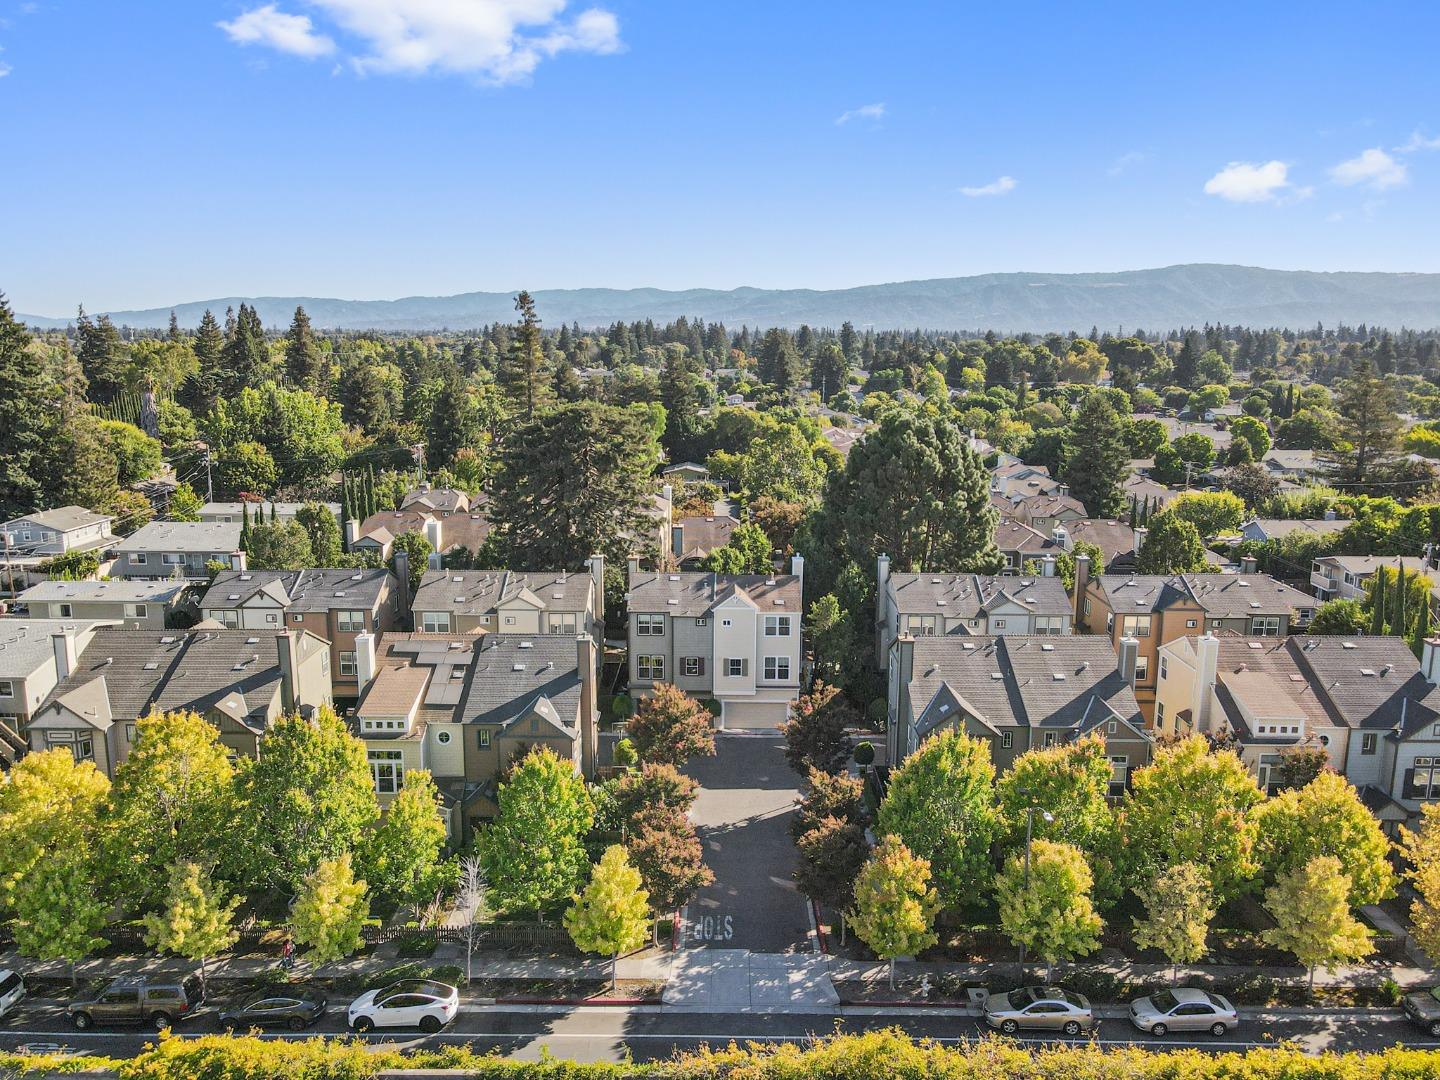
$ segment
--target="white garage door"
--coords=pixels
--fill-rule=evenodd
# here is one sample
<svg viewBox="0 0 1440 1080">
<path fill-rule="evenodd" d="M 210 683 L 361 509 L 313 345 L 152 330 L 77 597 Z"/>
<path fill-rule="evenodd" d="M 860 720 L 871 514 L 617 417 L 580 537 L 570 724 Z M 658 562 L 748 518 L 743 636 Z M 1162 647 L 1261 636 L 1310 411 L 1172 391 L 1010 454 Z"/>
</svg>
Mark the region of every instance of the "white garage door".
<svg viewBox="0 0 1440 1080">
<path fill-rule="evenodd" d="M 726 730 L 774 730 L 788 718 L 788 705 L 784 702 L 723 702 L 722 727 Z"/>
</svg>

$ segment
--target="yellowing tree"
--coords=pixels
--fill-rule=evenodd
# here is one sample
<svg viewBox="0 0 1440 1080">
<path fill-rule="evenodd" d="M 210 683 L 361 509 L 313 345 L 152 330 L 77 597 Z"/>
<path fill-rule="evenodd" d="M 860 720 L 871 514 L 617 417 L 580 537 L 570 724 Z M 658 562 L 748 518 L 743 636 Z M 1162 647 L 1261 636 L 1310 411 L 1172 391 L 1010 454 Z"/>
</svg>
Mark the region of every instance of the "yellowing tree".
<svg viewBox="0 0 1440 1080">
<path fill-rule="evenodd" d="M 1024 851 L 1012 855 L 996 879 L 995 891 L 1003 930 L 1013 943 L 1042 957 L 1051 969 L 1056 961 L 1088 954 L 1098 948 L 1102 921 L 1094 907 L 1091 894 L 1093 878 L 1082 852 L 1073 845 L 1040 839 L 1032 843 L 1027 876 Z"/>
<path fill-rule="evenodd" d="M 638 948 L 644 943 L 649 922 L 649 897 L 643 887 L 640 872 L 630 864 L 624 848 L 619 844 L 608 847 L 593 871 L 589 883 L 564 915 L 564 923 L 573 941 L 582 951 L 611 955 L 611 987 L 615 986 L 618 954 Z"/>
<path fill-rule="evenodd" d="M 1339 860 L 1331 856 L 1316 856 L 1299 868 L 1281 875 L 1274 886 L 1266 891 L 1265 909 L 1276 919 L 1277 926 L 1262 933 L 1267 943 L 1293 953 L 1308 970 L 1310 990 L 1313 994 L 1314 969 L 1322 964 L 1331 974 L 1339 964 L 1360 959 L 1372 952 L 1370 931 L 1350 914 L 1349 897 L 1352 885 Z"/>
<path fill-rule="evenodd" d="M 366 882 L 355 880 L 350 856 L 347 852 L 336 859 L 323 861 L 305 879 L 291 909 L 291 928 L 296 942 L 309 948 L 308 959 L 318 966 L 351 955 L 362 944 L 361 931 L 369 914 L 368 888 Z"/>
<path fill-rule="evenodd" d="M 912 854 L 902 841 L 891 835 L 883 839 L 857 877 L 855 885 L 855 909 L 850 920 L 855 933 L 879 956 L 889 962 L 889 984 L 894 987 L 895 958 L 917 954 L 937 941 L 932 925 L 940 905 L 936 891 L 930 887 L 930 864 Z"/>
<path fill-rule="evenodd" d="M 240 902 L 238 898 L 227 899 L 223 889 L 214 883 L 205 869 L 195 862 L 182 862 L 170 867 L 168 892 L 164 909 L 144 916 L 146 942 L 153 948 L 200 962 L 202 987 L 206 982 L 208 958 L 225 950 L 237 940 L 238 935 L 233 928 L 234 913 Z"/>
<path fill-rule="evenodd" d="M 1183 862 L 1170 867 L 1157 874 L 1150 884 L 1135 890 L 1146 911 L 1146 918 L 1134 920 L 1134 942 L 1141 948 L 1153 948 L 1161 951 L 1176 969 L 1182 963 L 1193 964 L 1205 955 L 1208 926 L 1217 909 L 1207 875 L 1193 863 Z"/>
<path fill-rule="evenodd" d="M 31 870 L 49 855 L 89 846 L 110 786 L 105 776 L 90 762 L 77 763 L 70 750 L 63 747 L 27 755 L 0 779 L 0 903 L 12 910 L 16 904 L 16 889 Z"/>
<path fill-rule="evenodd" d="M 1401 829 L 1401 846 L 1411 868 L 1406 874 L 1419 897 L 1411 909 L 1412 932 L 1419 946 L 1432 958 L 1440 957 L 1440 803 L 1428 803 L 1423 808 L 1419 831 Z"/>
</svg>

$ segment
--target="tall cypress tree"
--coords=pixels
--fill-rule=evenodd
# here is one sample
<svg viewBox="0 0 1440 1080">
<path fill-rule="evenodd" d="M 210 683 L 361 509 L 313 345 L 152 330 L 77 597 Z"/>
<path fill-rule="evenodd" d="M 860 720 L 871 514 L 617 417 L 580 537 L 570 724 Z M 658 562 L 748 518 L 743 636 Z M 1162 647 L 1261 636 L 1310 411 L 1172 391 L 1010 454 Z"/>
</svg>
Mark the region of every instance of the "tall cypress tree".
<svg viewBox="0 0 1440 1080">
<path fill-rule="evenodd" d="M 551 375 L 545 358 L 541 325 L 533 299 L 527 291 L 521 291 L 515 299 L 515 309 L 521 315 L 509 348 L 502 356 L 497 380 L 528 423 L 533 417 L 535 410 L 550 401 L 553 395 Z"/>
<path fill-rule="evenodd" d="M 108 315 L 102 315 L 92 321 L 82 309 L 77 320 L 79 362 L 87 381 L 91 400 L 101 404 L 111 403 L 125 389 L 125 375 L 129 359 L 128 351 Z"/>
<path fill-rule="evenodd" d="M 246 387 L 258 385 L 269 360 L 263 327 L 254 309 L 242 302 L 234 323 L 234 327 L 223 348 L 219 391 L 227 396 L 234 395 Z"/>
<path fill-rule="evenodd" d="M 287 376 L 292 386 L 323 396 L 327 389 L 327 359 L 314 338 L 309 317 L 302 306 L 297 306 L 292 322 L 286 336 L 285 362 Z"/>
<path fill-rule="evenodd" d="M 0 521 L 31 511 L 43 502 L 47 458 L 55 453 L 55 428 L 49 381 L 42 355 L 31 348 L 31 336 L 16 319 L 4 294 L 0 292 Z"/>
<path fill-rule="evenodd" d="M 1379 636 L 1385 633 L 1385 600 L 1386 590 L 1385 571 L 1383 567 L 1377 570 L 1371 595 L 1372 606 L 1370 632 L 1371 636 Z"/>
</svg>

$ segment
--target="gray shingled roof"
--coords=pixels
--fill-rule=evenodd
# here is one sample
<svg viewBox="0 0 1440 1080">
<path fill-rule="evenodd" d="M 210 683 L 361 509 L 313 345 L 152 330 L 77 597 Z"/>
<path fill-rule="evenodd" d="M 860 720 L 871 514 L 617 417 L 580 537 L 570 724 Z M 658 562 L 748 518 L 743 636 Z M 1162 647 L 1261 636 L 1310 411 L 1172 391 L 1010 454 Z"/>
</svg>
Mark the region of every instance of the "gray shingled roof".
<svg viewBox="0 0 1440 1080">
<path fill-rule="evenodd" d="M 741 523 L 730 515 L 690 516 L 677 519 L 672 527 L 679 527 L 682 531 L 682 548 L 679 558 L 702 558 L 715 550 L 728 544 L 733 530 Z"/>
<path fill-rule="evenodd" d="M 386 581 L 394 580 L 386 569 L 333 569 L 327 568 L 295 571 L 227 571 L 217 575 L 201 602 L 202 609 L 238 608 L 262 591 L 268 591 L 291 612 L 309 612 L 337 610 L 374 610 Z"/>
<path fill-rule="evenodd" d="M 1262 574 L 1117 575 L 1107 574 L 1094 579 L 1105 595 L 1110 608 L 1117 613 L 1156 612 L 1187 600 L 1195 600 L 1212 618 L 1236 618 L 1257 615 L 1287 614 L 1299 609 L 1313 609 L 1319 603 L 1316 599 Z"/>
<path fill-rule="evenodd" d="M 181 522 L 161 521 L 148 524 L 115 545 L 115 550 L 122 553 L 139 552 L 157 552 L 196 553 L 229 552 L 239 550 L 242 522 Z"/>
<path fill-rule="evenodd" d="M 1285 643 L 1315 687 L 1325 697 L 1338 717 L 1348 726 L 1369 729 L 1398 729 L 1404 720 L 1412 719 L 1413 707 L 1418 703 L 1430 709 L 1440 708 L 1440 691 L 1422 676 L 1418 662 L 1402 638 L 1361 636 L 1353 638 L 1323 637 L 1291 638 Z"/>
<path fill-rule="evenodd" d="M 750 598 L 765 614 L 801 613 L 801 579 L 794 575 L 719 575 L 707 572 L 658 573 L 643 571 L 629 575 L 627 602 L 630 612 L 663 613 L 687 617 L 702 617 L 717 603 L 721 602 L 738 590 Z"/>
<path fill-rule="evenodd" d="M 529 591 L 547 610 L 567 612 L 585 611 L 593 595 L 593 580 L 588 572 L 491 570 L 487 571 L 426 571 L 412 603 L 415 611 L 449 611 L 471 615 L 493 614 L 500 603 Z"/>
<path fill-rule="evenodd" d="M 1072 604 L 1060 577 L 1010 576 L 990 576 L 971 574 L 930 574 L 899 573 L 891 575 L 896 610 L 902 614 L 942 614 L 949 618 L 973 619 L 1009 597 L 1036 615 L 1067 615 L 1073 612 Z"/>
<path fill-rule="evenodd" d="M 97 625 L 96 621 L 69 619 L 0 619 L 0 678 L 17 679 L 29 677 L 47 660 L 53 656 L 54 648 L 51 635 L 69 630 L 80 632 Z"/>
<path fill-rule="evenodd" d="M 360 524 L 358 536 L 389 540 L 411 531 L 425 536 L 427 521 L 433 519 L 440 523 L 442 551 L 449 551 L 457 547 L 464 547 L 473 552 L 478 550 L 490 532 L 490 523 L 483 513 L 428 511 L 418 502 L 401 511 L 381 511 L 368 517 Z"/>
<path fill-rule="evenodd" d="M 112 515 L 98 513 L 77 505 L 68 505 L 17 517 L 12 522 L 26 521 L 64 532 L 90 525 L 114 520 Z"/>
<path fill-rule="evenodd" d="M 170 580 L 150 581 L 135 579 L 112 579 L 107 581 L 82 580 L 78 581 L 50 580 L 39 583 L 19 594 L 16 600 L 23 603 L 40 602 L 95 602 L 104 601 L 128 603 L 163 603 L 172 601 L 191 586 L 186 582 Z"/>
<path fill-rule="evenodd" d="M 457 718 L 460 722 L 504 725 L 531 708 L 542 698 L 548 699 L 563 727 L 575 728 L 578 720 L 581 695 L 581 680 L 578 668 L 578 646 L 575 638 L 543 636 L 528 637 L 493 635 L 478 640 L 479 647 Z"/>
</svg>

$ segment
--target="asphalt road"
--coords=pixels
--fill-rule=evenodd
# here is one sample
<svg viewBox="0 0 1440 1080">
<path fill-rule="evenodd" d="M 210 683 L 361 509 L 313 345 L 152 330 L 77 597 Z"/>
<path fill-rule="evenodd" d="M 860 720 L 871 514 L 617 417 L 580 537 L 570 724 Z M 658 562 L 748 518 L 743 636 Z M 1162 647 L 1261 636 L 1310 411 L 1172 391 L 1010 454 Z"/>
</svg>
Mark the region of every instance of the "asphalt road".
<svg viewBox="0 0 1440 1080">
<path fill-rule="evenodd" d="M 372 1045 L 406 1049 L 470 1043 L 477 1051 L 495 1051 L 521 1059 L 537 1059 L 545 1049 L 557 1057 L 582 1061 L 653 1060 L 708 1045 L 742 1042 L 804 1041 L 839 1030 L 850 1032 L 897 1027 L 913 1035 L 959 1043 L 988 1034 L 980 1021 L 953 1010 L 924 1009 L 899 1013 L 854 1007 L 835 1012 L 773 1013 L 729 1009 L 688 1013 L 657 1006 L 635 1008 L 466 1005 L 452 1026 L 432 1037 L 413 1032 L 379 1033 L 365 1039 Z M 1094 1041 L 1101 1046 L 1139 1045 L 1158 1049 L 1194 1046 L 1209 1051 L 1236 1051 L 1291 1041 L 1307 1051 L 1379 1050 L 1396 1044 L 1440 1050 L 1440 1043 L 1405 1021 L 1398 1011 L 1309 1017 L 1265 1015 L 1243 1010 L 1241 1027 L 1225 1037 L 1179 1036 L 1157 1039 L 1136 1031 L 1124 1019 L 1103 1020 Z M 0 1023 L 0 1050 L 57 1043 L 76 1052 L 132 1057 L 156 1037 L 146 1030 L 73 1032 L 63 1020 L 59 1002 L 28 1001 Z M 334 1006 L 315 1028 L 302 1034 L 272 1033 L 267 1038 L 291 1039 L 344 1034 L 344 1009 Z M 218 1031 L 214 1008 L 207 1007 L 175 1031 L 186 1038 Z M 1090 1041 L 1022 1035 L 1018 1041 L 1036 1045 L 1049 1042 Z"/>
</svg>

